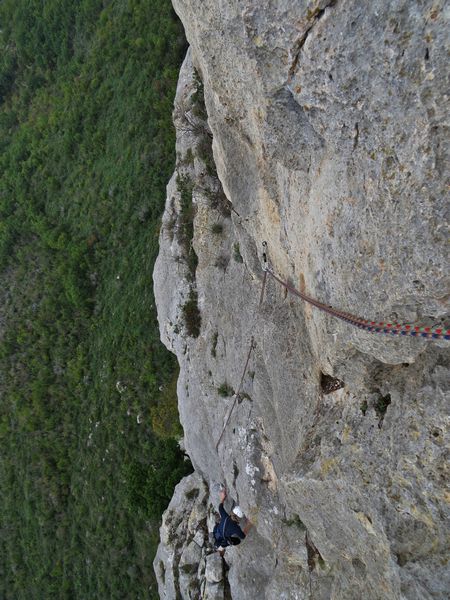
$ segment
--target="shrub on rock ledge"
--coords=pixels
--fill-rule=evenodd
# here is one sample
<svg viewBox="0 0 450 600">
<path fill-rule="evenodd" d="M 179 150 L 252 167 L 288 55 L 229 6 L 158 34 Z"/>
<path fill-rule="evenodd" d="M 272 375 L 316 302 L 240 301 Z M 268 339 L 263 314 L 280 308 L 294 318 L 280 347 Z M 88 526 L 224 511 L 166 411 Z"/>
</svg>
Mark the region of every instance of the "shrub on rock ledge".
<svg viewBox="0 0 450 600">
<path fill-rule="evenodd" d="M 198 337 L 200 333 L 201 321 L 201 315 L 198 306 L 198 298 L 197 294 L 194 290 L 190 290 L 189 298 L 182 308 L 182 313 L 185 326 L 187 334 L 193 337 Z"/>
</svg>

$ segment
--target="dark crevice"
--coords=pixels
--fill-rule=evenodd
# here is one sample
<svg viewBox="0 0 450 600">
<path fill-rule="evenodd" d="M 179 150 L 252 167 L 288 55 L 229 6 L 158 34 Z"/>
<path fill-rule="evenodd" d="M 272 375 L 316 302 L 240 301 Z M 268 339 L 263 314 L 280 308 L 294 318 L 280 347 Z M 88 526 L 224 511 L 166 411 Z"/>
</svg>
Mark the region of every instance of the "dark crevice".
<svg viewBox="0 0 450 600">
<path fill-rule="evenodd" d="M 224 594 L 223 596 L 224 600 L 232 600 L 231 588 L 230 585 L 228 577 L 228 572 L 230 568 L 225 559 L 224 557 L 223 560 L 223 568 Z"/>
<path fill-rule="evenodd" d="M 379 398 L 377 400 L 374 405 L 375 412 L 379 420 L 378 427 L 381 428 L 387 408 L 391 403 L 391 396 L 389 393 L 384 396 L 380 394 Z"/>
<path fill-rule="evenodd" d="M 316 568 L 317 562 L 320 566 L 325 563 L 321 554 L 309 536 L 308 531 L 305 531 L 305 543 L 307 551 L 307 559 L 309 574 Z"/>
<path fill-rule="evenodd" d="M 355 130 L 353 144 L 353 151 L 355 150 L 358 144 L 359 140 L 359 124 L 357 123 L 355 123 Z"/>
<path fill-rule="evenodd" d="M 356 557 L 352 559 L 352 565 L 354 569 L 357 576 L 361 578 L 365 577 L 367 569 L 365 563 L 358 558 Z"/>
<path fill-rule="evenodd" d="M 321 9 L 317 9 L 309 14 L 307 15 L 308 19 L 313 19 L 310 25 L 304 33 L 295 44 L 294 57 L 288 75 L 288 81 L 291 81 L 296 71 L 302 49 L 311 31 L 324 14 L 326 9 L 331 7 L 336 4 L 337 0 L 331 0 L 326 6 Z"/>
<path fill-rule="evenodd" d="M 235 485 L 237 478 L 239 474 L 239 469 L 235 461 L 233 461 L 233 486 Z"/>
<path fill-rule="evenodd" d="M 321 389 L 323 394 L 329 394 L 344 387 L 344 382 L 340 380 L 322 372 L 320 379 L 320 383 Z"/>
<path fill-rule="evenodd" d="M 396 556 L 398 565 L 401 567 L 405 566 L 408 561 L 408 560 L 405 554 L 399 553 L 397 553 Z"/>
</svg>

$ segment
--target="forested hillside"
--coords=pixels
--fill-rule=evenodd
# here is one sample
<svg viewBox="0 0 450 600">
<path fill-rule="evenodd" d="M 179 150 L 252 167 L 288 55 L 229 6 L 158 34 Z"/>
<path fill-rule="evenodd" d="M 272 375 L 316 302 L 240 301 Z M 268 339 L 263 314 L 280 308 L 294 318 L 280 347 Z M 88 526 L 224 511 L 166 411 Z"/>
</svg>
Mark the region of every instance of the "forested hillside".
<svg viewBox="0 0 450 600">
<path fill-rule="evenodd" d="M 174 384 L 177 375 L 174 360 L 159 342 L 151 278 L 167 181 L 173 168 L 175 146 L 171 112 L 178 70 L 185 48 L 183 30 L 167 0 L 4 0 L 0 5 L 0 438 L 0 597 L 8 600 L 66 598 L 157 598 L 151 564 L 157 540 L 159 519 L 179 478 L 191 469 L 173 440 L 179 433 Z"/>
</svg>

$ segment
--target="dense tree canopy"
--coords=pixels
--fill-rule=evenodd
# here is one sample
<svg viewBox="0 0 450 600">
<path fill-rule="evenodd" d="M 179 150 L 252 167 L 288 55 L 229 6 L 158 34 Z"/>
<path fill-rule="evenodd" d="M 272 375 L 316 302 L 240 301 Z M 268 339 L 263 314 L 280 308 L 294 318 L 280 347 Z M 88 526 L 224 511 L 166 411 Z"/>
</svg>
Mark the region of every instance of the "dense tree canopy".
<svg viewBox="0 0 450 600">
<path fill-rule="evenodd" d="M 175 143 L 171 114 L 176 78 L 185 47 L 182 29 L 168 0 L 4 0 L 0 5 L 0 342 L 0 597 L 5 599 L 98 598 L 156 598 L 151 562 L 157 538 L 158 521 L 178 479 L 191 469 L 171 437 L 159 437 L 167 429 L 173 437 L 179 433 L 173 382 L 176 363 L 159 342 L 151 278 L 167 181 L 173 168 Z"/>
</svg>

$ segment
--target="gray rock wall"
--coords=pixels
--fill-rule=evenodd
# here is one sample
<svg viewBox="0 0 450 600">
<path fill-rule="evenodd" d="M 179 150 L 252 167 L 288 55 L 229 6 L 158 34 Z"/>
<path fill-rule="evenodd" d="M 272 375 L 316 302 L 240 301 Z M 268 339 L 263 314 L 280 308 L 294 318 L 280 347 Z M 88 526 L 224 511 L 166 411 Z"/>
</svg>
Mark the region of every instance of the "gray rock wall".
<svg viewBox="0 0 450 600">
<path fill-rule="evenodd" d="M 174 118 L 177 129 L 177 171 L 170 183 L 154 277 L 162 340 L 177 355 L 180 365 L 178 392 L 186 448 L 206 489 L 223 480 L 234 500 L 240 504 L 255 525 L 244 544 L 227 551 L 223 581 L 208 593 L 241 600 L 261 598 L 407 600 L 448 598 L 448 468 L 449 344 L 443 342 L 377 337 L 351 327 L 290 296 L 269 277 L 263 304 L 258 308 L 262 280 L 261 241 L 267 239 L 270 264 L 280 276 L 323 302 L 367 318 L 430 324 L 449 322 L 446 167 L 448 163 L 446 61 L 448 54 L 449 10 L 442 1 L 408 0 L 338 1 L 174 0 L 191 47 L 180 75 Z M 234 398 L 218 394 L 221 386 L 238 387 L 252 335 L 256 345 L 243 386 L 244 400 L 235 408 L 218 450 L 214 449 Z M 177 591 L 158 573 L 161 598 L 195 598 L 206 578 L 193 569 L 190 584 Z M 179 177 L 192 187 L 193 248 L 199 262 L 193 268 L 183 231 L 185 189 Z M 163 538 L 156 564 L 179 562 L 193 540 Z M 198 337 L 188 335 L 184 307 L 194 292 L 202 320 Z M 204 491 L 204 509 L 211 531 L 216 500 Z M 186 520 L 184 505 L 176 494 L 169 510 Z M 329 394 L 326 376 L 339 379 L 345 385 Z M 207 118 L 201 105 L 199 77 L 203 81 Z"/>
</svg>

